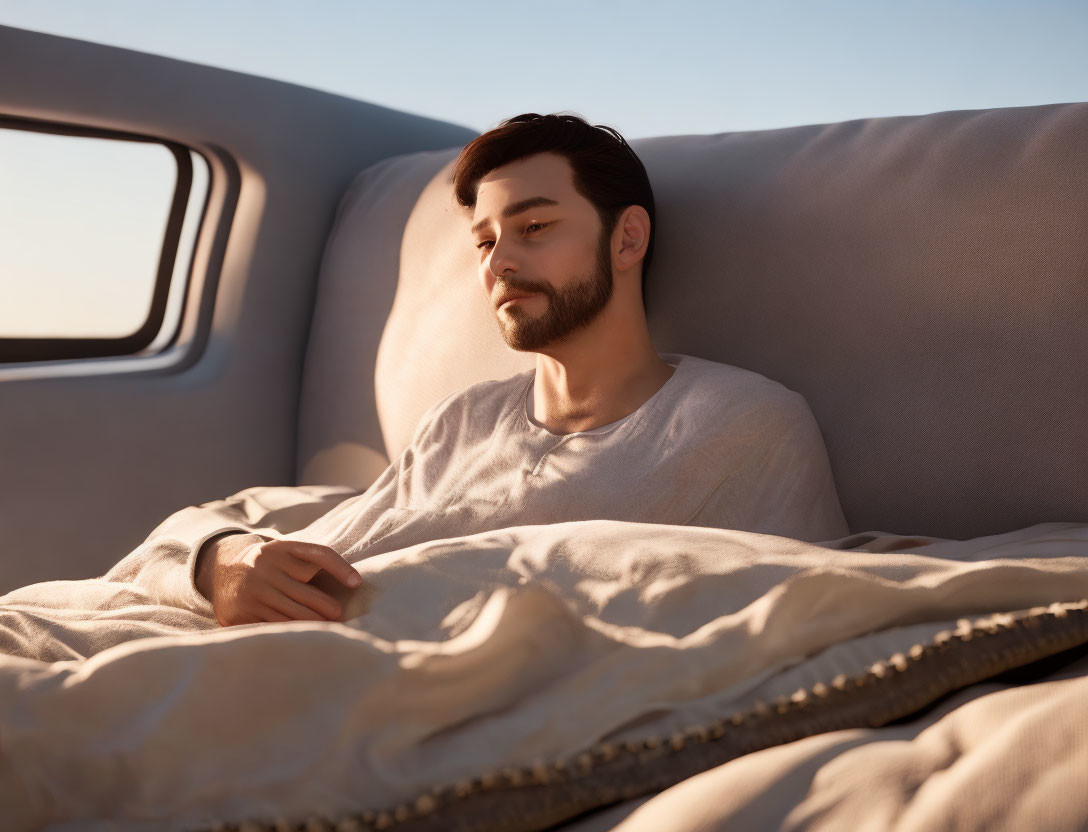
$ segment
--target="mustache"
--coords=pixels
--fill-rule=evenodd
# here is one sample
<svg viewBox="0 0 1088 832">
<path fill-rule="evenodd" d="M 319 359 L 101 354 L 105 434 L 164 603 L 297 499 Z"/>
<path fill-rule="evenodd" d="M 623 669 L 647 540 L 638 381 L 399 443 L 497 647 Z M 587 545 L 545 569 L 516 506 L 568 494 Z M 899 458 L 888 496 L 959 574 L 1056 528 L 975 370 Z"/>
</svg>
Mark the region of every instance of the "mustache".
<svg viewBox="0 0 1088 832">
<path fill-rule="evenodd" d="M 527 282 L 513 282 L 506 280 L 501 281 L 496 281 L 496 289 L 499 294 L 504 295 L 520 293 L 534 293 L 549 294 L 547 287 L 538 284 Z"/>
</svg>

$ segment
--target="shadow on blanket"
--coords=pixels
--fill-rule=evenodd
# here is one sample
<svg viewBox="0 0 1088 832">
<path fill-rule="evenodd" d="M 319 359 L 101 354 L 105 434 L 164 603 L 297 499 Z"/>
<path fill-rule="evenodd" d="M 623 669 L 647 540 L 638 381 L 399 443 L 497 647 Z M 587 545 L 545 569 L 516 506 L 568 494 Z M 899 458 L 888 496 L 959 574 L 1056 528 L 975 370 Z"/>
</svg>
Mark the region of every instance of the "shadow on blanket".
<svg viewBox="0 0 1088 832">
<path fill-rule="evenodd" d="M 940 704 L 950 693 L 1019 668 L 1024 683 L 1050 672 L 1039 660 L 1063 661 L 1088 640 L 1088 526 L 1056 523 L 966 542 L 871 534 L 817 544 L 748 532 L 610 521 L 583 521 L 505 529 L 414 546 L 356 562 L 368 588 L 337 622 L 294 622 L 221 628 L 204 613 L 155 603 L 156 593 L 136 581 L 57 581 L 21 588 L 0 600 L 0 793 L 17 829 L 72 822 L 85 829 L 311 828 L 543 830 L 611 803 L 658 792 L 742 757 L 830 732 L 892 725 Z"/>
</svg>

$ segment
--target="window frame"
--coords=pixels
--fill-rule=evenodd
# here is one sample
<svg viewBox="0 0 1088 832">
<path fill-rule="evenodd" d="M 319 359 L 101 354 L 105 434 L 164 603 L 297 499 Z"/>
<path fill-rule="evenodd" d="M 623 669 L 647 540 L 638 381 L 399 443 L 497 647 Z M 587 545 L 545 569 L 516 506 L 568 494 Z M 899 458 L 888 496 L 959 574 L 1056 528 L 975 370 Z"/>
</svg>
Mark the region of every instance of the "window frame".
<svg viewBox="0 0 1088 832">
<path fill-rule="evenodd" d="M 140 327 L 132 334 L 115 338 L 82 337 L 78 338 L 48 337 L 42 338 L 0 337 L 0 365 L 28 362 L 100 358 L 136 355 L 153 343 L 162 329 L 185 216 L 192 195 L 193 171 L 191 152 L 200 152 L 168 139 L 123 131 L 0 114 L 0 127 L 48 134 L 107 139 L 163 145 L 172 154 L 178 167 L 178 174 L 164 235 L 148 316 Z M 200 214 L 207 210 L 207 198 Z"/>
</svg>

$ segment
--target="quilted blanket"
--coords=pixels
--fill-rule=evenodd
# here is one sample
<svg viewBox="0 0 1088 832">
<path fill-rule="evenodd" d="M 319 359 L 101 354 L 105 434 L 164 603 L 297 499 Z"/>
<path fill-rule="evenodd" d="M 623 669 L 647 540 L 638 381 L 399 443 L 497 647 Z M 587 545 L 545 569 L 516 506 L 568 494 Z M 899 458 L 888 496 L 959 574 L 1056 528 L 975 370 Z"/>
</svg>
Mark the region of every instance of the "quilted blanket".
<svg viewBox="0 0 1088 832">
<path fill-rule="evenodd" d="M 1085 824 L 1088 705 L 1088 526 L 1059 522 L 966 542 L 872 533 L 817 544 L 740 531 L 600 520 L 517 527 L 420 544 L 358 561 L 361 589 L 338 588 L 345 610 L 339 621 L 252 624 L 225 628 L 201 613 L 164 605 L 137 584 L 100 579 L 38 583 L 0 597 L 0 809 L 10 830 L 393 829 L 397 830 L 690 829 L 890 829 L 909 807 L 917 821 L 896 828 L 1002 828 L 1063 829 Z M 901 747 L 895 759 L 847 755 L 872 744 L 883 730 Z M 922 737 L 957 718 L 953 748 L 927 746 Z M 983 748 L 970 771 L 949 775 L 953 762 Z"/>
</svg>

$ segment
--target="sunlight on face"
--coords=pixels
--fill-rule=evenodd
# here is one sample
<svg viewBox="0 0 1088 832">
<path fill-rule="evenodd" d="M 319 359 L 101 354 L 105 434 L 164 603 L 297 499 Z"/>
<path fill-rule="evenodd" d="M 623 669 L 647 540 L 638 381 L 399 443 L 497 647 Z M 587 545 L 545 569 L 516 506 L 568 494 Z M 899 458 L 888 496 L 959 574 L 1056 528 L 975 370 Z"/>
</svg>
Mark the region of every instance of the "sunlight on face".
<svg viewBox="0 0 1088 832">
<path fill-rule="evenodd" d="M 572 170 L 565 158 L 546 152 L 498 168 L 480 179 L 472 228 L 473 240 L 479 252 L 479 279 L 496 313 L 500 331 L 508 346 L 518 351 L 535 351 L 561 340 L 594 321 L 612 297 L 613 287 L 609 233 L 605 231 L 592 204 L 575 190 Z"/>
</svg>

